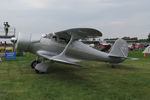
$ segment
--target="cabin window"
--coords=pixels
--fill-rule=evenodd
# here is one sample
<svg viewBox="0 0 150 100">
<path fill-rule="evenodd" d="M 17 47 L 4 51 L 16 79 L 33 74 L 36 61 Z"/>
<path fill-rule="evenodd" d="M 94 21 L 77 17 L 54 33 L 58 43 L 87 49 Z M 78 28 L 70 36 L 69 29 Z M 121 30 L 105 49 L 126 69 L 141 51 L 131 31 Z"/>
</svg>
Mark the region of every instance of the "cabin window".
<svg viewBox="0 0 150 100">
<path fill-rule="evenodd" d="M 46 34 L 42 35 L 43 38 L 50 39 L 54 41 L 57 41 L 57 38 L 55 34 L 53 33 L 48 33 L 50 34 Z"/>
<path fill-rule="evenodd" d="M 70 35 L 62 34 L 57 36 L 53 33 L 48 33 L 50 34 L 46 34 L 42 35 L 43 38 L 50 39 L 53 41 L 55 41 L 59 43 L 66 44 L 70 41 L 71 36 Z"/>
</svg>

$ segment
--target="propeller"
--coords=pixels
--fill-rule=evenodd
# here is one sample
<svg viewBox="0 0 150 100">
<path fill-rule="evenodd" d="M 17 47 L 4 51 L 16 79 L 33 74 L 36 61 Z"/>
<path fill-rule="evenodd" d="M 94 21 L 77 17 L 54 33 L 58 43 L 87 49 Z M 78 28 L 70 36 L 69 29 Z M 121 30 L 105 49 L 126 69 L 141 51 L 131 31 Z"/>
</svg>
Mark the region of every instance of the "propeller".
<svg viewBox="0 0 150 100">
<path fill-rule="evenodd" d="M 23 51 L 27 51 L 31 42 L 31 34 L 25 34 L 19 33 L 17 37 L 15 37 L 11 38 L 11 42 L 15 45 L 15 50 Z"/>
</svg>

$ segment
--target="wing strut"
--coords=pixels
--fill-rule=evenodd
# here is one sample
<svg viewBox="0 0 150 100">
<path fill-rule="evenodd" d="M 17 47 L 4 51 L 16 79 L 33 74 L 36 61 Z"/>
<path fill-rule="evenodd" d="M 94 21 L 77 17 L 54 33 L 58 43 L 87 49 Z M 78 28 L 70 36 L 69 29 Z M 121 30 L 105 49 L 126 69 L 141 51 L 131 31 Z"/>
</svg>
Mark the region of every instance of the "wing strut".
<svg viewBox="0 0 150 100">
<path fill-rule="evenodd" d="M 69 42 L 64 49 L 59 55 L 55 56 L 52 57 L 51 60 L 58 61 L 66 63 L 75 64 L 71 61 L 73 60 L 70 60 L 67 56 L 66 58 L 66 54 L 65 56 L 67 50 L 73 41 L 74 40 L 74 36 L 72 34 L 70 41 Z"/>
<path fill-rule="evenodd" d="M 65 56 L 65 54 L 68 48 L 71 44 L 73 40 L 73 35 L 72 35 L 70 40 L 68 44 L 67 44 L 65 48 L 59 55 L 60 56 Z"/>
</svg>

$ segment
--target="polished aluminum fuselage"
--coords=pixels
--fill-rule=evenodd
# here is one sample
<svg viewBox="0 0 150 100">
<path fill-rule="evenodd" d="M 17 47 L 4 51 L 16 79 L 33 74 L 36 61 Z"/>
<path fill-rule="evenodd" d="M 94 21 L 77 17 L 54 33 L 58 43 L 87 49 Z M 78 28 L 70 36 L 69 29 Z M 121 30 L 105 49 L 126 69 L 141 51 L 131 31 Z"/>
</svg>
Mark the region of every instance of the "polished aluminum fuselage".
<svg viewBox="0 0 150 100">
<path fill-rule="evenodd" d="M 123 61 L 125 59 L 115 58 L 115 59 L 111 57 L 109 57 L 109 54 L 104 52 L 102 52 L 91 47 L 90 47 L 87 45 L 79 41 L 75 41 L 73 42 L 72 42 L 70 46 L 68 48 L 65 55 L 70 58 L 72 58 L 76 59 L 80 61 L 88 60 L 89 61 L 101 61 L 113 63 L 118 63 Z M 64 43 L 56 41 L 51 39 L 41 38 L 42 39 L 38 42 L 31 42 L 29 46 L 28 51 L 32 52 L 33 53 L 37 54 L 37 51 L 45 51 L 49 52 L 49 56 L 54 56 L 58 55 L 63 51 L 67 44 L 68 43 Z"/>
</svg>

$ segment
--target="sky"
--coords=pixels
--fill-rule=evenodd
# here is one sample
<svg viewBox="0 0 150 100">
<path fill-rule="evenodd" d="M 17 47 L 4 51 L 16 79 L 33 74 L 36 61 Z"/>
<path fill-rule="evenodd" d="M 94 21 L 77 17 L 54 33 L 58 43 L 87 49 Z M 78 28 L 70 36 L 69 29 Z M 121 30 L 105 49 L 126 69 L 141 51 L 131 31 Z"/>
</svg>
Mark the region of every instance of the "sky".
<svg viewBox="0 0 150 100">
<path fill-rule="evenodd" d="M 150 10 L 149 12 L 150 6 L 150 0 L 0 0 L 0 27 L 3 27 L 3 22 L 8 21 L 11 26 L 16 28 L 16 32 L 22 32 L 20 33 L 30 34 L 28 33 L 34 34 L 35 37 L 45 33 L 56 32 L 67 29 L 74 28 L 81 28 L 79 27 L 86 28 L 94 28 L 102 32 L 103 34 L 103 38 L 107 38 L 122 37 L 126 36 L 129 37 L 137 37 L 141 39 L 143 38 L 147 38 L 149 33 L 150 33 Z"/>
</svg>

